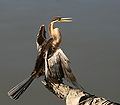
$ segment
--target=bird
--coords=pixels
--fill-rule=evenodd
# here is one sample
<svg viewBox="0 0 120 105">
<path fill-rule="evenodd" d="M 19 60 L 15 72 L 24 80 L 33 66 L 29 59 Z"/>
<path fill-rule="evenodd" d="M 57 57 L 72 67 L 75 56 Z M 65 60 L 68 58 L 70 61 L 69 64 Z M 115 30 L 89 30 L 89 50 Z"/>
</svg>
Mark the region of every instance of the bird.
<svg viewBox="0 0 120 105">
<path fill-rule="evenodd" d="M 72 22 L 72 18 L 67 18 L 59 16 L 57 16 L 52 18 L 49 25 L 48 24 L 48 29 L 49 39 L 46 38 L 46 32 L 45 25 L 41 25 L 41 26 L 37 35 L 36 42 L 37 48 L 37 52 L 38 52 L 36 61 L 35 66 L 32 72 L 29 77 L 24 80 L 14 87 L 8 92 L 8 96 L 13 99 L 15 100 L 19 99 L 19 98 L 25 91 L 30 85 L 34 79 L 38 78 L 39 77 L 44 76 L 46 81 L 52 81 L 55 83 L 63 83 L 63 78 L 70 82 L 77 88 L 79 88 L 83 90 L 83 87 L 77 82 L 76 78 L 72 72 L 70 65 L 70 61 L 69 60 L 60 47 L 61 42 L 62 40 L 61 36 L 61 32 L 60 32 L 59 28 L 55 27 L 55 23 Z"/>
</svg>

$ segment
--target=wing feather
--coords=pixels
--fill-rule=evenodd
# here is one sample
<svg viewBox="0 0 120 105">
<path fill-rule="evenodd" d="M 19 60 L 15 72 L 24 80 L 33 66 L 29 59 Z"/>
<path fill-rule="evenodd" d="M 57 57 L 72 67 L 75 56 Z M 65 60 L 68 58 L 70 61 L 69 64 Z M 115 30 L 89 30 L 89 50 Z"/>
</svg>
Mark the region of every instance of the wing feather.
<svg viewBox="0 0 120 105">
<path fill-rule="evenodd" d="M 52 56 L 48 59 L 48 63 L 50 68 L 50 72 L 53 78 L 54 77 L 58 79 L 66 78 L 65 79 L 67 80 L 73 82 L 71 81 L 76 81 L 76 79 L 72 72 L 72 71 L 69 64 L 70 62 L 68 58 L 67 57 L 60 48 L 58 49 L 57 49 L 55 53 L 52 55 L 54 56 Z"/>
<path fill-rule="evenodd" d="M 37 35 L 36 42 L 38 52 L 40 53 L 43 45 L 46 43 L 46 35 L 45 26 L 43 25 L 42 24 Z"/>
<path fill-rule="evenodd" d="M 63 72 L 61 63 L 59 55 L 59 50 L 56 50 L 54 54 L 48 59 L 49 71 L 50 77 L 54 78 L 55 79 L 57 80 L 55 81 L 62 81 L 62 78 L 64 78 L 64 73 Z"/>
<path fill-rule="evenodd" d="M 77 82 L 77 81 L 73 73 L 72 72 L 71 68 L 70 67 L 70 63 L 69 65 L 70 62 L 66 55 L 64 53 L 60 48 L 59 50 L 59 54 L 61 62 L 62 67 L 64 74 L 64 78 L 70 82 L 72 82 L 72 83 L 75 87 L 80 89 L 83 90 L 85 89 Z"/>
<path fill-rule="evenodd" d="M 70 62 L 66 55 L 64 53 L 60 48 L 59 51 L 59 56 L 61 63 L 64 74 L 65 79 L 67 79 L 67 80 L 72 82 L 76 81 L 76 79 L 72 72 L 71 68 L 70 67 Z"/>
</svg>

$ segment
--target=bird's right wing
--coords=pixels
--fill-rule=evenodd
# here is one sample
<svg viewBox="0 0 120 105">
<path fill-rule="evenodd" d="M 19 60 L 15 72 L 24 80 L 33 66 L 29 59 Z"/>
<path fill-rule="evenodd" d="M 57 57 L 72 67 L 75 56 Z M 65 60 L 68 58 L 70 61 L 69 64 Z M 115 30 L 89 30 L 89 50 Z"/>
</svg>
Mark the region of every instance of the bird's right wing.
<svg viewBox="0 0 120 105">
<path fill-rule="evenodd" d="M 37 49 L 38 53 L 40 53 L 43 45 L 46 44 L 46 35 L 45 26 L 43 25 L 42 24 L 37 35 L 36 41 Z"/>
</svg>

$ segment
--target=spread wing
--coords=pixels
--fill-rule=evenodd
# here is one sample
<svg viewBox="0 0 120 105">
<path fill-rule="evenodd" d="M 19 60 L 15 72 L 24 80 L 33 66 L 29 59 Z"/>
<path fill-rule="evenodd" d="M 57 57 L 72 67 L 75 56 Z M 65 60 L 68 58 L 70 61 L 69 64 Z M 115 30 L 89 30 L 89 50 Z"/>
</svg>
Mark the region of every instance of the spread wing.
<svg viewBox="0 0 120 105">
<path fill-rule="evenodd" d="M 64 73 L 63 73 L 63 69 L 62 69 L 61 61 L 60 61 L 60 57 L 59 57 L 59 50 L 57 49 L 53 54 L 51 57 L 48 58 L 48 67 L 49 67 L 47 76 L 49 79 L 53 79 L 56 80 L 56 82 L 62 82 L 62 78 L 64 78 Z M 54 82 L 55 82 L 55 81 Z"/>
<path fill-rule="evenodd" d="M 42 51 L 42 50 L 46 44 L 47 40 L 46 42 L 46 35 L 45 26 L 43 25 L 41 25 L 39 31 L 37 35 L 36 40 L 37 49 L 38 53 L 35 65 L 33 72 L 32 71 L 31 75 L 38 75 L 38 72 L 40 72 L 40 75 L 44 73 L 42 71 L 44 63 L 44 58 L 42 53 L 41 55 Z"/>
<path fill-rule="evenodd" d="M 43 45 L 46 43 L 46 35 L 45 26 L 43 25 L 42 24 L 37 35 L 36 42 L 38 52 L 40 53 Z"/>
<path fill-rule="evenodd" d="M 61 81 L 62 79 L 63 78 L 64 78 L 69 81 L 73 83 L 74 82 L 76 82 L 76 79 L 71 70 L 69 63 L 70 63 L 69 60 L 60 48 L 58 49 L 57 49 L 55 53 L 52 55 L 54 56 L 52 56 L 48 59 L 49 71 L 51 73 L 47 74 L 53 76 L 51 77 Z"/>
<path fill-rule="evenodd" d="M 72 72 L 71 68 L 70 67 L 70 62 L 66 55 L 64 53 L 60 48 L 59 51 L 59 55 L 60 61 L 64 74 L 64 78 L 68 80 L 69 81 L 73 82 L 77 80 L 76 79 Z"/>
</svg>

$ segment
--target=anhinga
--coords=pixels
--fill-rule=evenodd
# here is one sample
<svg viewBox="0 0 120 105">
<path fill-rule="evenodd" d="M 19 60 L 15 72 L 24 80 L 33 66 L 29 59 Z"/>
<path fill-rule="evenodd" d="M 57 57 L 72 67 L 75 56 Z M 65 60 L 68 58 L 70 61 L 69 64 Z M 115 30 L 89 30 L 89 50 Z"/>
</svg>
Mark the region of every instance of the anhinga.
<svg viewBox="0 0 120 105">
<path fill-rule="evenodd" d="M 35 78 L 42 76 L 45 76 L 45 78 L 48 82 L 50 80 L 56 83 L 62 83 L 64 78 L 69 81 L 72 82 L 73 85 L 78 88 L 82 88 L 77 82 L 75 76 L 73 74 L 69 65 L 69 60 L 63 52 L 59 47 L 59 46 L 61 42 L 61 34 L 59 30 L 59 29 L 54 27 L 54 23 L 61 22 L 70 22 L 73 20 L 70 18 L 65 18 L 57 16 L 53 18 L 48 27 L 49 35 L 50 37 L 47 41 L 46 36 L 45 26 L 43 24 L 40 28 L 39 32 L 37 36 L 36 42 L 37 46 L 38 54 L 35 66 L 33 71 L 29 77 L 17 85 L 8 92 L 8 95 L 13 99 L 17 100 L 21 95 L 29 86 Z"/>
</svg>

